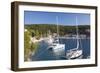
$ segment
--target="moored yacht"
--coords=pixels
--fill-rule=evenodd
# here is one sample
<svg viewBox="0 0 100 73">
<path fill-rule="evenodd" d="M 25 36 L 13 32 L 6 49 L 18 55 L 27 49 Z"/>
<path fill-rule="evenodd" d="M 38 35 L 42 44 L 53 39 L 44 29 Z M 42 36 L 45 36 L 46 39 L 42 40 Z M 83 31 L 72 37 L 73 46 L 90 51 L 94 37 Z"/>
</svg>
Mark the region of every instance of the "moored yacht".
<svg viewBox="0 0 100 73">
<path fill-rule="evenodd" d="M 65 51 L 65 44 L 63 44 L 59 43 L 59 30 L 58 21 L 58 17 L 56 17 L 57 25 L 57 39 L 54 39 L 52 43 L 48 48 L 48 49 L 53 51 L 55 53 L 59 53 L 63 51 Z"/>
<path fill-rule="evenodd" d="M 61 44 L 57 41 L 56 40 L 47 48 L 50 50 L 51 50 L 56 53 L 59 52 L 65 51 L 65 44 Z"/>
<path fill-rule="evenodd" d="M 80 38 L 79 37 L 78 30 L 77 17 L 76 18 L 76 30 L 77 36 L 76 37 L 77 41 L 77 45 L 76 48 L 71 49 L 66 52 L 66 58 L 69 59 L 73 59 L 82 58 L 82 54 L 83 52 L 82 47 L 80 49 L 79 45 L 82 46 L 81 44 Z"/>
</svg>

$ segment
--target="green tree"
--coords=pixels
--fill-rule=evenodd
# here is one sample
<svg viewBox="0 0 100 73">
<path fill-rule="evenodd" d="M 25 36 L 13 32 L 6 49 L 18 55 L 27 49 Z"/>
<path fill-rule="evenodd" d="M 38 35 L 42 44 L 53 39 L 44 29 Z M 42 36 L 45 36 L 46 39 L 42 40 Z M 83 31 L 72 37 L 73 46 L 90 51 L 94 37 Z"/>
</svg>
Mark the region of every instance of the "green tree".
<svg viewBox="0 0 100 73">
<path fill-rule="evenodd" d="M 40 39 L 40 36 L 42 35 L 40 35 L 38 30 L 35 31 L 36 37 L 36 39 Z"/>
<path fill-rule="evenodd" d="M 31 47 L 30 40 L 30 33 L 27 31 L 25 31 L 24 34 L 24 57 L 25 61 L 28 60 L 29 55 L 30 51 L 30 45 Z"/>
<path fill-rule="evenodd" d="M 38 47 L 38 42 L 36 43 L 31 43 L 31 49 L 32 53 L 34 50 L 35 52 Z"/>
</svg>

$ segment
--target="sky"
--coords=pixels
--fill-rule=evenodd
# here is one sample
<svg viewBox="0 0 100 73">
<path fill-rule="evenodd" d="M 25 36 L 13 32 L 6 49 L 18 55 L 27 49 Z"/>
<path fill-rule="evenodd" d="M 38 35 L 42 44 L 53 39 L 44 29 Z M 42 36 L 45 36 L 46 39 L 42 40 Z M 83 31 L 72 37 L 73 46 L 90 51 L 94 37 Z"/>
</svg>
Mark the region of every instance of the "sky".
<svg viewBox="0 0 100 73">
<path fill-rule="evenodd" d="M 76 16 L 77 18 L 77 24 L 80 25 L 90 25 L 90 14 L 80 13 L 71 13 L 57 12 L 50 12 L 36 11 L 24 11 L 24 22 L 25 26 L 27 24 L 31 25 L 29 24 L 57 24 L 57 19 L 56 19 L 58 16 L 58 24 L 63 25 L 67 25 L 71 26 L 76 25 Z"/>
</svg>

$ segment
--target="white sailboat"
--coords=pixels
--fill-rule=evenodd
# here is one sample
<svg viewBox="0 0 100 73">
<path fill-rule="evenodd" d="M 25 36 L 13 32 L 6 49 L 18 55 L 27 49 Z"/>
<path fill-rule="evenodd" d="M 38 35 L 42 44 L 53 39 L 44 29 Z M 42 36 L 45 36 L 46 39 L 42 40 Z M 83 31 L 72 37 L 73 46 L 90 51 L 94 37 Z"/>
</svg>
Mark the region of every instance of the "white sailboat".
<svg viewBox="0 0 100 73">
<path fill-rule="evenodd" d="M 80 41 L 79 37 L 78 30 L 77 17 L 76 18 L 76 30 L 77 34 L 76 39 L 77 37 L 77 44 L 76 48 L 71 49 L 66 52 L 66 57 L 69 59 L 73 59 L 82 58 L 82 54 L 83 52 L 82 48 L 83 47 L 79 48 L 79 45 L 82 45 L 79 43 L 82 43 L 78 41 Z"/>
<path fill-rule="evenodd" d="M 58 53 L 62 51 L 65 51 L 65 44 L 60 44 L 59 41 L 59 30 L 58 21 L 58 17 L 56 17 L 57 25 L 57 39 L 54 39 L 53 43 L 47 48 L 53 50 L 53 52 Z"/>
<path fill-rule="evenodd" d="M 50 30 L 49 30 L 47 35 L 49 36 L 45 38 L 44 39 L 43 41 L 47 43 L 49 45 L 51 45 L 52 44 L 54 40 L 51 34 Z"/>
</svg>

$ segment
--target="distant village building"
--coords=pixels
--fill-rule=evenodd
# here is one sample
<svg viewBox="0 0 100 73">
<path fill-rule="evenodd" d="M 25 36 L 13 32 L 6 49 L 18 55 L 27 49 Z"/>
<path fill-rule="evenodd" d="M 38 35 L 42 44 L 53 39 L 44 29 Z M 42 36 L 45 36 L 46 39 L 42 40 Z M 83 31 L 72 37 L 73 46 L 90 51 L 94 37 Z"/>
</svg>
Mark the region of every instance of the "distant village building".
<svg viewBox="0 0 100 73">
<path fill-rule="evenodd" d="M 25 29 L 23 30 L 26 32 L 29 30 Z"/>
<path fill-rule="evenodd" d="M 86 32 L 90 32 L 90 29 L 87 29 Z"/>
<path fill-rule="evenodd" d="M 57 33 L 53 33 L 53 37 L 56 37 L 57 35 Z"/>
<path fill-rule="evenodd" d="M 65 36 L 65 37 L 70 38 L 75 38 L 78 36 L 76 34 L 68 34 L 66 35 Z M 84 34 L 79 34 L 81 35 L 78 35 L 79 38 L 86 38 L 88 36 Z"/>
</svg>

